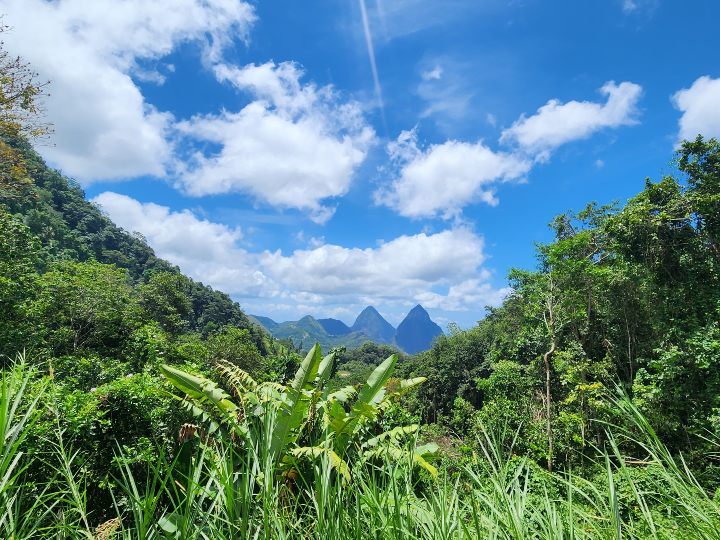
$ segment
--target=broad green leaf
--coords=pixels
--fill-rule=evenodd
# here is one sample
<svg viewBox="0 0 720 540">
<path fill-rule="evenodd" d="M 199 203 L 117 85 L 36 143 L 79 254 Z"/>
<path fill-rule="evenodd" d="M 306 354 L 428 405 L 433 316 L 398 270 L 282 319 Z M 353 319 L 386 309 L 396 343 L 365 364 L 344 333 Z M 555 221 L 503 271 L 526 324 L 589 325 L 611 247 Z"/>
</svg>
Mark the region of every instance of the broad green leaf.
<svg viewBox="0 0 720 540">
<path fill-rule="evenodd" d="M 323 358 L 318 369 L 318 381 L 317 386 L 321 389 L 330 377 L 334 363 L 335 358 L 335 354 L 331 353 Z"/>
<path fill-rule="evenodd" d="M 416 453 L 424 456 L 429 455 L 435 454 L 438 452 L 439 448 L 437 444 L 433 442 L 430 442 L 415 448 Z"/>
<path fill-rule="evenodd" d="M 400 387 L 395 393 L 395 395 L 403 395 L 412 390 L 421 384 L 427 381 L 427 377 L 417 377 L 410 379 L 404 379 L 400 381 Z"/>
<path fill-rule="evenodd" d="M 304 389 L 308 384 L 314 380 L 317 375 L 320 364 L 322 360 L 320 348 L 319 344 L 316 343 L 310 350 L 298 369 L 292 384 L 292 388 L 298 392 Z"/>
<path fill-rule="evenodd" d="M 384 387 L 391 375 L 398 358 L 394 353 L 374 369 L 366 383 L 361 389 L 358 396 L 358 402 L 368 404 L 372 403 L 377 395 Z"/>
<path fill-rule="evenodd" d="M 352 397 L 357 394 L 357 389 L 353 386 L 346 386 L 332 393 L 327 396 L 327 401 L 337 401 L 341 403 L 345 403 L 347 401 Z"/>
<path fill-rule="evenodd" d="M 208 401 L 213 405 L 225 416 L 236 413 L 238 409 L 237 405 L 231 401 L 230 396 L 213 382 L 204 377 L 190 374 L 181 370 L 165 365 L 161 365 L 160 370 L 171 383 L 189 396 L 202 401 Z"/>
<path fill-rule="evenodd" d="M 300 427 L 305 419 L 309 406 L 309 402 L 302 391 L 316 378 L 322 358 L 319 344 L 316 343 L 308 353 L 298 370 L 292 383 L 292 387 L 287 389 L 284 406 L 280 410 L 274 428 L 270 445 L 270 451 L 277 459 L 281 456 L 283 449 L 287 448 L 292 433 Z"/>
</svg>

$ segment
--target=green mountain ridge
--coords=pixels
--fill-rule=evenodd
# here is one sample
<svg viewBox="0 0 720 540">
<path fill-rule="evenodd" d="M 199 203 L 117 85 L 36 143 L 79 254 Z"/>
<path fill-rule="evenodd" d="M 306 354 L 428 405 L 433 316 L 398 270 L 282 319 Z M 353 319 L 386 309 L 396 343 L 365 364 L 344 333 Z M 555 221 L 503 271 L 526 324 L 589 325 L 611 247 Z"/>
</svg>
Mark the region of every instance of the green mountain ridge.
<svg viewBox="0 0 720 540">
<path fill-rule="evenodd" d="M 255 319 L 261 323 L 263 328 L 276 338 L 282 340 L 291 340 L 293 344 L 303 350 L 307 350 L 316 343 L 320 343 L 322 350 L 329 350 L 335 347 L 343 346 L 349 349 L 354 349 L 369 341 L 373 341 L 369 336 L 361 332 L 350 332 L 340 335 L 329 334 L 321 322 L 313 317 L 308 315 L 297 321 L 289 321 L 278 323 L 267 317 L 253 315 L 250 320 Z"/>
<path fill-rule="evenodd" d="M 226 294 L 185 276 L 178 267 L 158 257 L 141 235 L 124 230 L 112 222 L 97 205 L 87 200 L 81 187 L 73 180 L 50 168 L 24 139 L 5 136 L 5 142 L 22 153 L 33 182 L 26 197 L 18 198 L 0 198 L 1 202 L 10 213 L 21 217 L 32 233 L 38 238 L 49 261 L 69 260 L 86 261 L 92 260 L 126 269 L 133 283 L 144 283 L 156 272 L 169 272 L 182 277 L 183 285 L 192 301 L 192 309 L 185 322 L 188 329 L 207 336 L 229 325 L 250 330 L 259 349 L 263 349 L 263 330 L 279 339 L 291 339 L 296 345 L 308 348 L 317 342 L 326 350 L 339 346 L 354 349 L 367 342 L 395 345 L 395 328 L 383 318 L 374 307 L 368 306 L 359 314 L 352 327 L 336 319 L 316 319 L 308 315 L 297 321 L 278 323 L 267 317 L 246 315 L 237 303 Z M 425 350 L 416 346 L 411 350 Z"/>
</svg>

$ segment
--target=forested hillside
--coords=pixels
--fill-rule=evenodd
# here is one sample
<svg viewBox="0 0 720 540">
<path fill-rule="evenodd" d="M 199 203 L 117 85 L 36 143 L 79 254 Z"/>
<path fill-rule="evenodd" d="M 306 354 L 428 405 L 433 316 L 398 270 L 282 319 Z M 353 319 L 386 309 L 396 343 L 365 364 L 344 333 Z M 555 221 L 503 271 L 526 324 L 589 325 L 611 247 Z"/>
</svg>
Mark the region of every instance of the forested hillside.
<svg viewBox="0 0 720 540">
<path fill-rule="evenodd" d="M 159 313 L 166 308 L 174 309 L 175 324 L 165 320 L 166 325 L 177 324 L 206 336 L 228 324 L 247 329 L 254 337 L 257 344 L 261 343 L 258 332 L 237 304 L 225 294 L 183 276 L 177 268 L 165 261 L 158 259 L 142 237 L 122 230 L 102 214 L 101 210 L 87 200 L 78 185 L 58 172 L 47 167 L 43 161 L 21 137 L 9 135 L 3 138 L 3 144 L 19 153 L 28 181 L 19 193 L 0 192 L 0 201 L 6 212 L 20 217 L 38 243 L 34 255 L 41 271 L 49 269 L 56 263 L 63 261 L 87 262 L 92 260 L 124 270 L 133 285 L 144 285 L 147 292 L 153 289 L 158 298 L 144 301 L 148 307 L 156 301 L 157 317 L 168 317 Z"/>
<path fill-rule="evenodd" d="M 514 293 L 474 328 L 438 340 L 434 349 L 415 358 L 410 371 L 430 378 L 412 402 L 428 421 L 455 419 L 458 432 L 467 434 L 480 420 L 485 425 L 507 425 L 510 434 L 517 432 L 517 449 L 550 466 L 582 461 L 590 450 L 605 443 L 605 422 L 618 422 L 617 411 L 609 397 L 618 389 L 629 394 L 665 443 L 700 467 L 714 491 L 720 481 L 715 465 L 706 459 L 715 450 L 720 391 L 720 144 L 715 140 L 684 143 L 675 163 L 678 173 L 655 182 L 648 179 L 643 191 L 623 205 L 588 205 L 582 212 L 559 215 L 551 223 L 556 241 L 538 247 L 536 270 L 514 270 L 509 277 Z"/>
</svg>

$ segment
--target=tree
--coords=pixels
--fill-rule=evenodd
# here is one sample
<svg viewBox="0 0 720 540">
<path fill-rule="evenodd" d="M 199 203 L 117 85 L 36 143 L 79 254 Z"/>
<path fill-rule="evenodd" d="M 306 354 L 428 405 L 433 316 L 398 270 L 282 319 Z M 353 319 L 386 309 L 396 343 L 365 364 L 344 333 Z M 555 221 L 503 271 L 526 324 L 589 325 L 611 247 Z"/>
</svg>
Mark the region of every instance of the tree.
<svg viewBox="0 0 720 540">
<path fill-rule="evenodd" d="M 683 143 L 679 152 L 678 164 L 680 171 L 688 175 L 689 191 L 688 195 L 696 221 L 697 230 L 705 236 L 708 246 L 716 261 L 720 261 L 720 141 L 714 138 L 706 141 L 699 135 L 695 141 L 687 141 Z"/>
<path fill-rule="evenodd" d="M 33 296 L 38 278 L 36 269 L 40 259 L 39 243 L 22 221 L 8 213 L 0 207 L 0 314 L 0 355 L 12 357 L 22 349 L 30 345 L 26 340 L 30 333 L 23 314 L 28 302 Z"/>
<path fill-rule="evenodd" d="M 364 363 L 370 365 L 377 365 L 390 355 L 397 354 L 400 362 L 404 361 L 407 357 L 391 345 L 377 343 L 368 341 L 364 343 L 358 348 L 347 350 L 343 350 L 341 354 L 336 354 L 339 363 L 345 363 L 355 361 Z"/>
<path fill-rule="evenodd" d="M 147 316 L 161 325 L 163 329 L 172 335 L 179 335 L 190 328 L 189 320 L 192 313 L 192 303 L 189 296 L 190 290 L 190 280 L 182 274 L 167 272 L 159 272 L 151 275 L 147 282 L 138 287 L 139 299 L 139 304 Z"/>
<path fill-rule="evenodd" d="M 95 262 L 60 262 L 38 279 L 39 293 L 30 308 L 32 317 L 43 334 L 50 351 L 54 355 L 72 354 L 84 349 L 90 349 L 103 353 L 120 352 L 130 333 L 135 315 L 136 306 L 132 301 L 130 285 L 127 272 L 116 267 Z"/>
<path fill-rule="evenodd" d="M 47 83 L 39 83 L 35 72 L 19 57 L 13 56 L 6 50 L 4 42 L 0 40 L 0 198 L 15 198 L 22 197 L 31 183 L 25 161 L 22 154 L 6 143 L 6 139 L 22 137 L 38 138 L 48 134 L 49 126 L 40 121 L 42 110 L 40 99 Z M 0 18 L 0 34 L 8 30 Z"/>
<path fill-rule="evenodd" d="M 515 271 L 511 274 L 511 282 L 517 294 L 522 298 L 526 311 L 526 316 L 533 322 L 533 326 L 537 329 L 539 341 L 546 344 L 542 354 L 544 373 L 546 435 L 548 444 L 547 461 L 547 467 L 551 472 L 553 460 L 552 398 L 551 384 L 552 370 L 551 360 L 558 347 L 560 333 L 567 322 L 561 307 L 563 300 L 557 285 L 555 276 L 552 270 L 547 270 L 543 272 L 534 273 Z"/>
<path fill-rule="evenodd" d="M 209 359 L 212 364 L 222 361 L 227 362 L 249 373 L 256 378 L 264 378 L 267 374 L 267 363 L 258 350 L 251 335 L 248 330 L 227 325 L 220 333 L 210 336 L 207 341 Z"/>
</svg>

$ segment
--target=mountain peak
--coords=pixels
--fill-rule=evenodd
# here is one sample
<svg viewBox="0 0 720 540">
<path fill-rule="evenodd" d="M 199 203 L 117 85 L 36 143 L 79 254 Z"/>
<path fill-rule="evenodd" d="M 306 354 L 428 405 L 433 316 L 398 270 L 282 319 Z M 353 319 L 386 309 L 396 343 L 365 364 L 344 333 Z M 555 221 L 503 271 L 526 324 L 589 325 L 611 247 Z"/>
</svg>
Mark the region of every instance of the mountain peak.
<svg viewBox="0 0 720 540">
<path fill-rule="evenodd" d="M 427 311 L 421 304 L 417 304 L 416 306 L 412 308 L 406 317 L 406 318 L 412 316 L 421 316 L 425 317 L 429 319 L 430 317 Z"/>
<path fill-rule="evenodd" d="M 428 312 L 419 304 L 410 311 L 398 327 L 395 337 L 395 342 L 401 349 L 410 354 L 414 354 L 431 348 L 434 338 L 442 334 L 442 329 L 430 319 Z"/>
<path fill-rule="evenodd" d="M 394 345 L 410 355 L 430 349 L 434 338 L 443 333 L 440 327 L 432 321 L 429 314 L 422 305 L 416 304 L 408 313 L 396 330 L 373 306 L 367 306 L 360 312 L 351 328 L 340 320 L 331 318 L 316 318 L 308 314 L 297 321 L 278 323 L 269 318 L 256 316 L 255 320 L 274 335 L 281 338 L 291 338 L 296 342 L 305 345 L 319 341 L 327 349 L 342 343 L 350 346 L 358 346 L 362 343 L 370 340 L 376 343 Z"/>
<path fill-rule="evenodd" d="M 382 343 L 391 343 L 395 333 L 395 328 L 387 322 L 373 306 L 367 306 L 358 316 L 351 329 L 354 332 L 362 332 L 372 339 Z"/>
</svg>

